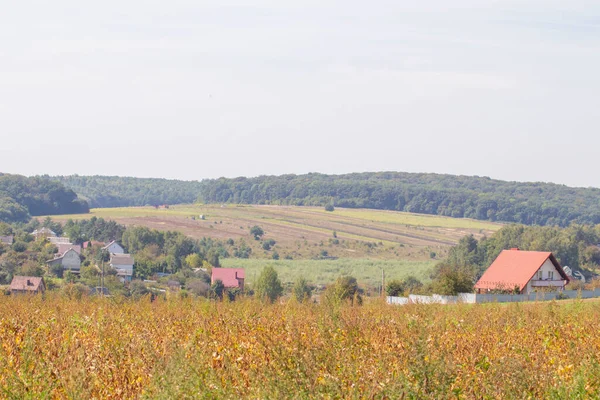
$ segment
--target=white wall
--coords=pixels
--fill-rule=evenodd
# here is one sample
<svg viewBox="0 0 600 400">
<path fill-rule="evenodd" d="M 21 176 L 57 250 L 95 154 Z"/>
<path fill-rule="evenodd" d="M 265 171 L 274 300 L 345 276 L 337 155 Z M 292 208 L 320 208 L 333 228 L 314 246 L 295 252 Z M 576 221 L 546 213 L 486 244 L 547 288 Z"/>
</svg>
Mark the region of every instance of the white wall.
<svg viewBox="0 0 600 400">
<path fill-rule="evenodd" d="M 64 269 L 77 270 L 81 269 L 80 268 L 81 261 L 79 255 L 73 250 L 68 250 L 65 254 L 63 258 L 61 263 Z"/>
<path fill-rule="evenodd" d="M 115 242 L 108 246 L 107 250 L 112 254 L 124 254 L 124 250 L 119 244 Z"/>
</svg>

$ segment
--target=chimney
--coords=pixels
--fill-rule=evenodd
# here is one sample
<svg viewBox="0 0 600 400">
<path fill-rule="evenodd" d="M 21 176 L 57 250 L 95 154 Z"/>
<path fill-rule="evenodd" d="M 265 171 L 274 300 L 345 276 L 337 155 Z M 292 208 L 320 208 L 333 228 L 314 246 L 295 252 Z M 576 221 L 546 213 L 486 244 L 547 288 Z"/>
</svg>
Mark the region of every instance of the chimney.
<svg viewBox="0 0 600 400">
<path fill-rule="evenodd" d="M 513 251 L 517 251 L 521 250 L 517 247 L 513 247 L 515 248 L 512 248 L 509 250 Z"/>
<path fill-rule="evenodd" d="M 27 279 L 27 286 L 33 286 L 33 285 L 29 279 Z"/>
</svg>

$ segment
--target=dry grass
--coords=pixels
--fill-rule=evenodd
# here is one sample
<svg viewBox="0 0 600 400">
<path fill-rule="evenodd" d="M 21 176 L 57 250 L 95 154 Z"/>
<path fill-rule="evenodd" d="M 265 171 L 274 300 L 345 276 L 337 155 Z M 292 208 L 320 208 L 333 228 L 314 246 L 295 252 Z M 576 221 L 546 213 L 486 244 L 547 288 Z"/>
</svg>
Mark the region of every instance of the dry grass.
<svg viewBox="0 0 600 400">
<path fill-rule="evenodd" d="M 18 399 L 31 398 L 166 399 L 179 398 L 386 398 L 596 398 L 600 396 L 599 331 L 600 308 L 597 303 L 561 303 L 495 305 L 421 306 L 391 307 L 378 302 L 369 303 L 363 307 L 303 305 L 292 302 L 270 305 L 249 300 L 236 303 L 214 303 L 191 300 L 128 301 L 116 299 L 83 299 L 79 301 L 52 296 L 40 298 L 2 296 L 0 302 L 0 397 Z"/>
</svg>

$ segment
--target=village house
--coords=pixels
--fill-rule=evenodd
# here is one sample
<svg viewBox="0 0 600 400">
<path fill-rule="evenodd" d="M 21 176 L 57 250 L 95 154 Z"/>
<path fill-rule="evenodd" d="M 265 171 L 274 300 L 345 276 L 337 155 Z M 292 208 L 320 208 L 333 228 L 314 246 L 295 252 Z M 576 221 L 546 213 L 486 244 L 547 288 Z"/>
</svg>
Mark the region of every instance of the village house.
<svg viewBox="0 0 600 400">
<path fill-rule="evenodd" d="M 69 249 L 73 249 L 77 254 L 81 254 L 81 246 L 72 244 L 73 243 L 60 243 L 55 245 L 58 248 L 57 255 L 60 256 L 64 255 Z"/>
<path fill-rule="evenodd" d="M 0 243 L 10 246 L 13 244 L 14 238 L 11 234 L 10 236 L 0 236 Z"/>
<path fill-rule="evenodd" d="M 101 249 L 106 250 L 111 254 L 125 254 L 125 252 L 124 248 L 115 241 L 113 241 Z"/>
<path fill-rule="evenodd" d="M 50 228 L 42 227 L 44 228 L 37 229 L 32 232 L 31 235 L 35 237 L 36 240 L 40 238 L 44 238 L 55 237 L 57 236 L 56 233 L 49 229 Z"/>
<path fill-rule="evenodd" d="M 214 284 L 218 279 L 224 284 L 225 288 L 238 288 L 243 291 L 244 287 L 245 274 L 244 269 L 234 268 L 212 268 L 211 277 L 211 284 Z"/>
<path fill-rule="evenodd" d="M 57 265 L 61 265 L 64 270 L 68 270 L 75 273 L 79 273 L 80 271 L 81 261 L 79 253 L 77 253 L 74 249 L 70 248 L 62 254 L 57 253 L 54 259 L 47 261 L 47 265 L 50 267 Z"/>
<path fill-rule="evenodd" d="M 117 275 L 122 282 L 130 282 L 132 279 L 134 264 L 134 257 L 129 254 L 111 254 L 110 262 L 110 266 L 117 271 Z"/>
<path fill-rule="evenodd" d="M 28 293 L 33 294 L 41 293 L 45 292 L 46 288 L 44 280 L 40 277 L 18 276 L 14 276 L 10 286 L 10 291 L 12 295 Z"/>
<path fill-rule="evenodd" d="M 543 288 L 548 289 L 563 290 L 570 280 L 565 272 L 551 252 L 523 251 L 516 249 L 503 250 L 475 285 L 475 290 L 481 294 L 493 291 L 500 291 L 513 292 L 521 294 L 529 294 Z"/>
</svg>

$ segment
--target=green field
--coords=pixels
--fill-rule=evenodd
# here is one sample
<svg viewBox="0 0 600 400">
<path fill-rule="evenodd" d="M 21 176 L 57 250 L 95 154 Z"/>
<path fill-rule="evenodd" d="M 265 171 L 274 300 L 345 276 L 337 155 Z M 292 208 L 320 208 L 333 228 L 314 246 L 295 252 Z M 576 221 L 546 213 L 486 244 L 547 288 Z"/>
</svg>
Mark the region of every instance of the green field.
<svg viewBox="0 0 600 400">
<path fill-rule="evenodd" d="M 416 277 L 423 282 L 427 282 L 435 261 L 374 260 L 370 259 L 308 260 L 276 260 L 240 259 L 222 259 L 222 266 L 232 268 L 244 268 L 247 282 L 252 285 L 255 281 L 265 266 L 271 266 L 275 268 L 282 282 L 290 284 L 302 277 L 315 284 L 327 284 L 336 280 L 339 276 L 348 275 L 355 277 L 360 284 L 376 288 L 381 282 L 382 269 L 385 273 L 385 280 L 402 279 L 412 275 Z"/>
</svg>

